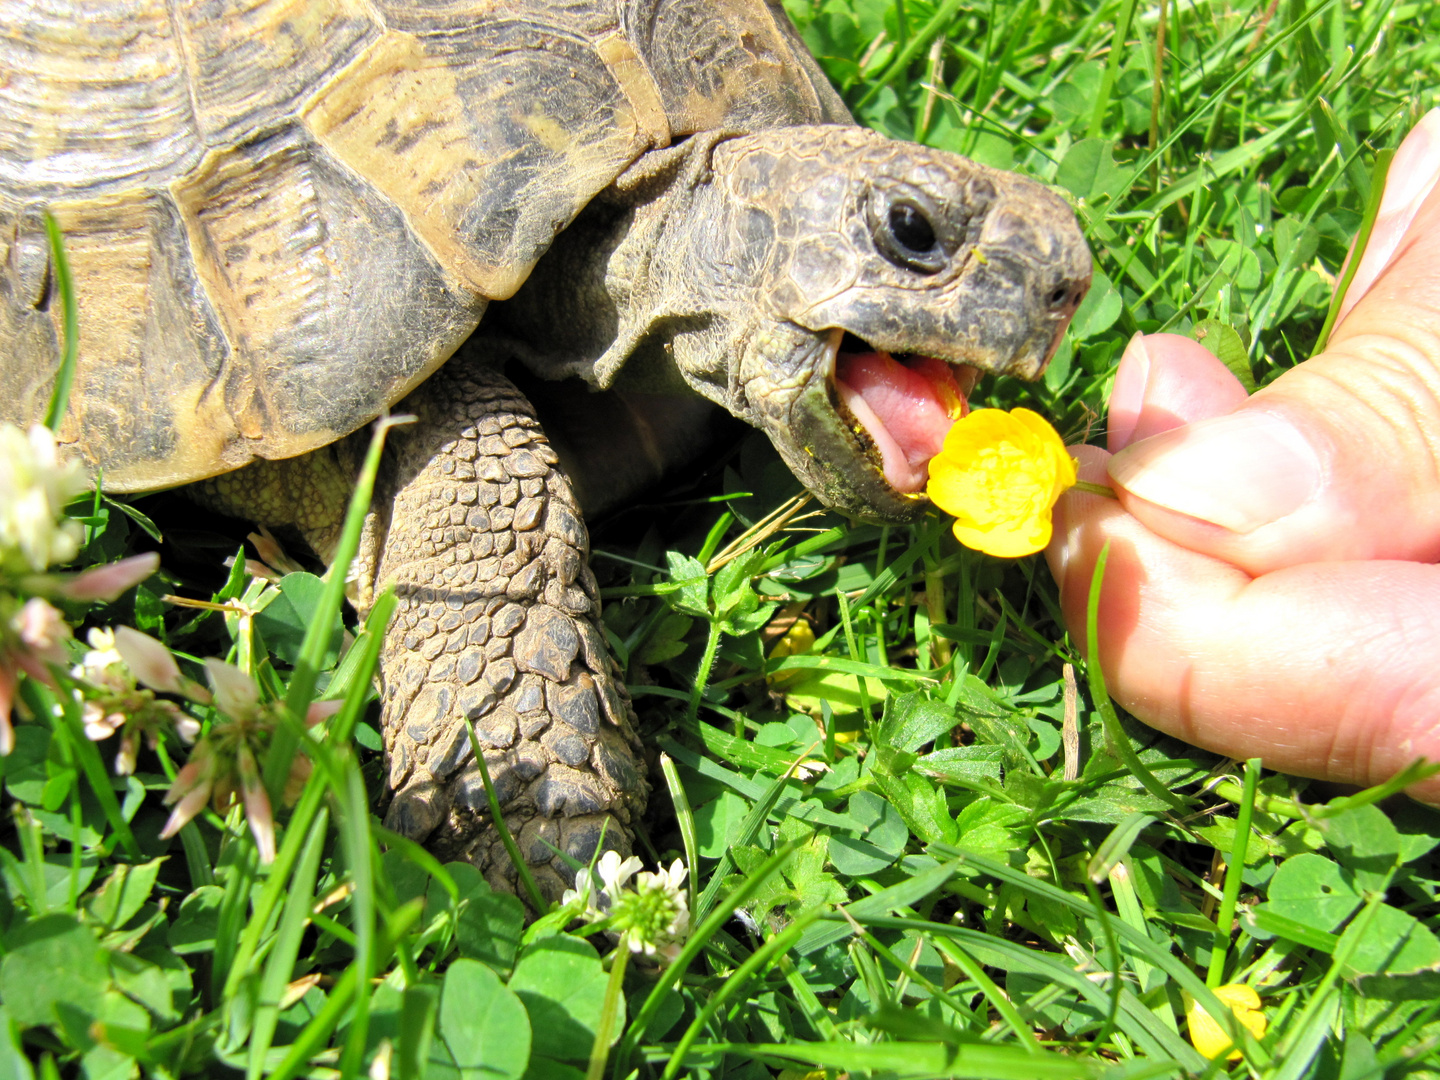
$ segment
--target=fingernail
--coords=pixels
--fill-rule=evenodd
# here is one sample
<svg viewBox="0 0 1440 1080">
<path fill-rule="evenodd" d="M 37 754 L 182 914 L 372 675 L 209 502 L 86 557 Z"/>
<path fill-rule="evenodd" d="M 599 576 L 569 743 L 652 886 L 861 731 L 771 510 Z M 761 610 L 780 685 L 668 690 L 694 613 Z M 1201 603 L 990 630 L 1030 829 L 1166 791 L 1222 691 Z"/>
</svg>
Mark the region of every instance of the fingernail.
<svg viewBox="0 0 1440 1080">
<path fill-rule="evenodd" d="M 1145 394 L 1151 370 L 1151 362 L 1142 333 L 1136 332 L 1128 342 L 1118 367 L 1107 410 L 1107 446 L 1113 453 L 1127 446 L 1135 429 L 1144 406 Z"/>
<path fill-rule="evenodd" d="M 1110 477 L 1131 494 L 1156 505 L 1243 534 L 1294 513 L 1318 492 L 1323 471 L 1315 451 L 1288 422 L 1271 413 L 1248 409 L 1230 415 L 1202 421 L 1147 439 L 1110 459 Z"/>
</svg>

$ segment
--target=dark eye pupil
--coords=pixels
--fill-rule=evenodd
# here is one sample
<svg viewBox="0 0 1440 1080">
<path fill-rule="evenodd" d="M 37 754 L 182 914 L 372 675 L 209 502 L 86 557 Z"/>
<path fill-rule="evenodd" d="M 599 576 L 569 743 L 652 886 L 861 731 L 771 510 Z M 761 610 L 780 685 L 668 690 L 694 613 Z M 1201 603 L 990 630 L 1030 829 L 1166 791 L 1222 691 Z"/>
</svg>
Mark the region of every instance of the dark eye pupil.
<svg viewBox="0 0 1440 1080">
<path fill-rule="evenodd" d="M 936 237 L 933 227 L 920 210 L 909 204 L 901 203 L 891 207 L 889 211 L 888 222 L 893 237 L 903 248 L 916 253 L 927 253 L 936 246 Z"/>
</svg>

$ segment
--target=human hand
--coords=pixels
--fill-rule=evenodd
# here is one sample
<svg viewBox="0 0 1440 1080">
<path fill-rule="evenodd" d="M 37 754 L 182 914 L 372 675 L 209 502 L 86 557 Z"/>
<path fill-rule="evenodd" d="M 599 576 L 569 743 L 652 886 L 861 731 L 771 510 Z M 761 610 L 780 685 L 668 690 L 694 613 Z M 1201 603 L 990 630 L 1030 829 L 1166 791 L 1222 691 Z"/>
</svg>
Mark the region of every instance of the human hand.
<svg viewBox="0 0 1440 1080">
<path fill-rule="evenodd" d="M 1111 694 L 1136 716 L 1195 745 L 1301 775 L 1360 784 L 1379 783 L 1420 756 L 1440 762 L 1440 527 L 1440 151 L 1440 109 L 1426 115 L 1396 152 L 1375 226 L 1327 349 L 1251 397 L 1207 350 L 1186 338 L 1163 334 L 1131 340 L 1118 370 L 1109 408 L 1108 449 L 1075 447 L 1082 479 L 1114 485 L 1119 501 L 1071 491 L 1057 505 L 1054 538 L 1046 552 L 1072 633 L 1082 643 L 1093 564 L 1107 540 L 1111 545 L 1099 611 L 1099 652 Z M 1440 802 L 1440 776 L 1412 788 L 1416 796 Z"/>
</svg>

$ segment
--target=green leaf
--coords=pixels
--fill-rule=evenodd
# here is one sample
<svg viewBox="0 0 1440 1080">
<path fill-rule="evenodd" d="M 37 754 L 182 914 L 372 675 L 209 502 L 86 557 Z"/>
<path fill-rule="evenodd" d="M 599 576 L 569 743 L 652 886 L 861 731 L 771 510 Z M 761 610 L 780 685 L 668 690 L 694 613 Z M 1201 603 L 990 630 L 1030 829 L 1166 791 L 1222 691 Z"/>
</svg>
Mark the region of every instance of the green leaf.
<svg viewBox="0 0 1440 1080">
<path fill-rule="evenodd" d="M 1307 853 L 1288 858 L 1277 870 L 1269 885 L 1266 901 L 1255 910 L 1273 913 L 1328 933 L 1333 931 L 1359 907 L 1362 899 L 1351 874 L 1331 860 L 1317 854 Z"/>
<path fill-rule="evenodd" d="M 570 1061 L 587 1062 L 595 1040 L 604 1003 L 607 975 L 593 946 L 583 940 L 561 935 L 545 939 L 526 949 L 516 964 L 509 986 L 524 1003 L 532 1030 L 544 1034 L 535 1047 L 535 1053 L 549 1058 Z M 617 1038 L 624 1025 L 623 1016 L 614 1032 Z"/>
<path fill-rule="evenodd" d="M 1327 848 L 1333 853 L 1337 861 L 1352 872 L 1357 887 L 1364 893 L 1385 887 L 1392 869 L 1399 863 L 1402 844 L 1399 832 L 1380 808 L 1372 804 L 1354 808 L 1323 821 L 1322 827 Z"/>
<path fill-rule="evenodd" d="M 1099 335 L 1110 329 L 1123 313 L 1123 299 L 1107 275 L 1097 268 L 1093 273 L 1092 285 L 1072 320 L 1070 331 L 1075 342 L 1082 342 Z"/>
<path fill-rule="evenodd" d="M 754 550 L 725 564 L 715 575 L 711 589 L 711 596 L 716 614 L 723 618 L 743 614 L 754 610 L 758 601 L 750 581 L 765 558 L 765 553 L 759 549 Z"/>
<path fill-rule="evenodd" d="M 1056 183 L 1067 189 L 1076 197 L 1092 203 L 1103 197 L 1109 197 L 1122 190 L 1129 184 L 1133 170 L 1117 166 L 1113 158 L 1114 143 L 1096 138 L 1086 138 L 1075 143 L 1061 161 L 1056 173 Z"/>
<path fill-rule="evenodd" d="M 900 813 L 886 801 L 872 792 L 860 791 L 851 796 L 847 807 L 851 816 L 865 826 L 859 833 L 851 836 L 835 835 L 830 838 L 828 852 L 830 861 L 838 871 L 852 877 L 866 876 L 875 873 L 894 862 L 904 850 L 909 837 L 909 831 Z"/>
<path fill-rule="evenodd" d="M 298 662 L 303 641 L 311 623 L 317 618 L 325 588 L 325 582 L 315 575 L 303 572 L 285 574 L 279 584 L 279 595 L 254 617 L 254 622 L 273 656 L 292 666 Z M 343 628 L 337 619 L 319 665 L 320 671 L 332 667 L 337 661 Z"/>
<path fill-rule="evenodd" d="M 518 1080 L 524 1074 L 531 1050 L 531 1028 L 526 1010 L 519 997 L 502 984 L 498 976 L 489 968 L 477 961 L 463 958 L 455 961 L 446 972 L 439 1007 L 439 1037 L 431 1052 L 431 1076 L 447 1076 L 451 1065 L 462 1080 Z M 442 1047 L 446 1056 L 436 1055 Z"/>
<path fill-rule="evenodd" d="M 694 815 L 699 852 L 705 858 L 720 858 L 736 842 L 749 809 L 749 804 L 742 798 L 732 792 L 724 791 L 717 798 L 694 808 Z"/>
<path fill-rule="evenodd" d="M 17 1026 L 4 1005 L 0 1002 L 0 1080 L 34 1080 L 34 1071 L 23 1049 Z"/>
<path fill-rule="evenodd" d="M 1221 361 L 1241 383 L 1248 393 L 1255 393 L 1256 385 L 1244 341 L 1234 327 L 1212 318 L 1203 320 L 1195 325 L 1192 332 L 1194 338 Z"/>
<path fill-rule="evenodd" d="M 13 799 L 33 806 L 40 805 L 49 774 L 46 763 L 52 737 L 49 729 L 41 725 L 17 725 L 14 731 L 14 746 L 4 763 L 5 788 Z"/>
<path fill-rule="evenodd" d="M 69 852 L 59 853 L 53 852 L 45 855 L 40 864 L 40 872 L 44 882 L 44 904 L 49 909 L 68 907 L 73 874 L 78 891 L 87 888 L 97 873 L 97 856 L 87 852 L 82 857 L 78 868 L 72 866 L 72 856 Z M 6 887 L 12 896 L 24 895 L 28 883 L 20 881 L 20 875 L 29 874 L 29 869 L 7 859 L 3 865 L 3 876 Z"/>
<path fill-rule="evenodd" d="M 438 994 L 434 985 L 409 986 L 404 991 L 400 1017 L 396 1075 L 399 1080 L 418 1080 L 425 1075 L 425 1066 L 429 1059 L 437 1014 Z"/>
<path fill-rule="evenodd" d="M 791 818 L 783 822 L 779 834 L 782 842 L 799 841 L 791 857 L 780 873 L 792 885 L 795 902 L 789 911 L 792 915 L 817 909 L 823 909 L 845 903 L 848 898 L 847 892 L 837 879 L 825 869 L 832 852 L 833 838 L 814 830 L 804 822 Z"/>
<path fill-rule="evenodd" d="M 161 865 L 166 859 L 162 857 L 139 865 L 120 864 L 96 893 L 87 899 L 85 906 L 92 918 L 107 929 L 117 929 L 125 925 L 140 909 L 150 897 Z"/>
<path fill-rule="evenodd" d="M 171 948 L 179 955 L 214 952 L 220 909 L 225 897 L 225 890 L 218 886 L 203 886 L 186 896 L 182 902 L 178 914 L 168 930 L 168 940 Z"/>
<path fill-rule="evenodd" d="M 1403 975 L 1425 970 L 1440 970 L 1440 940 L 1412 916 L 1386 904 L 1380 904 L 1367 928 L 1359 918 L 1342 935 L 1336 951 L 1342 955 L 1346 949 L 1353 949 L 1348 955 L 1348 962 L 1341 974 L 1351 978 L 1369 975 Z"/>
<path fill-rule="evenodd" d="M 110 982 L 105 954 L 90 928 L 80 925 L 72 915 L 58 914 L 45 916 L 24 925 L 6 940 L 8 951 L 0 965 L 0 1001 L 4 1002 L 12 1018 L 23 1025 L 57 1024 L 61 1007 L 87 1017 L 98 1017 Z"/>
<path fill-rule="evenodd" d="M 157 947 L 141 948 L 134 953 L 109 952 L 111 973 L 117 987 L 128 996 L 143 1006 L 158 1020 L 169 1024 L 179 1020 L 182 1011 L 189 1002 L 193 988 L 190 970 L 173 952 Z"/>
<path fill-rule="evenodd" d="M 875 780 L 892 806 L 900 815 L 911 831 L 925 843 L 950 842 L 956 838 L 956 823 L 948 809 L 944 792 L 919 773 L 911 771 L 898 778 L 876 774 Z"/>
<path fill-rule="evenodd" d="M 1026 847 L 1030 829 L 1028 822 L 1029 814 L 1022 806 L 999 801 L 991 796 L 983 796 L 964 808 L 956 818 L 957 836 L 956 845 L 966 850 L 1007 862 L 1011 854 Z"/>
<path fill-rule="evenodd" d="M 711 615 L 709 604 L 709 581 L 703 565 L 695 559 L 673 551 L 667 551 L 665 555 L 671 581 L 678 589 L 665 595 L 665 602 L 677 611 L 696 617 L 709 619 Z"/>
<path fill-rule="evenodd" d="M 879 741 L 902 751 L 914 751 L 953 729 L 961 720 L 954 710 L 919 691 L 899 695 L 887 703 L 880 729 Z"/>
<path fill-rule="evenodd" d="M 130 1080 L 136 1073 L 136 1058 L 145 1054 L 149 1031 L 149 1018 L 144 1009 L 116 991 L 109 991 L 103 995 L 98 1014 L 91 1018 L 75 1013 L 64 1015 L 66 1035 L 72 1044 L 86 1049 L 82 1059 L 82 1071 L 89 1080 Z"/>
<path fill-rule="evenodd" d="M 1003 748 L 992 745 L 972 745 L 963 747 L 949 747 L 934 751 L 918 758 L 914 766 L 917 771 L 938 781 L 963 787 L 987 783 L 998 783 L 1001 779 Z"/>
<path fill-rule="evenodd" d="M 494 892 L 479 871 L 470 863 L 452 862 L 443 867 L 451 876 L 459 892 L 459 914 L 456 938 L 460 954 L 480 961 L 500 971 L 508 971 L 514 963 L 524 925 L 524 905 L 516 896 Z M 432 881 L 429 890 L 429 904 L 432 911 L 444 910 L 451 902 L 440 882 Z"/>
</svg>

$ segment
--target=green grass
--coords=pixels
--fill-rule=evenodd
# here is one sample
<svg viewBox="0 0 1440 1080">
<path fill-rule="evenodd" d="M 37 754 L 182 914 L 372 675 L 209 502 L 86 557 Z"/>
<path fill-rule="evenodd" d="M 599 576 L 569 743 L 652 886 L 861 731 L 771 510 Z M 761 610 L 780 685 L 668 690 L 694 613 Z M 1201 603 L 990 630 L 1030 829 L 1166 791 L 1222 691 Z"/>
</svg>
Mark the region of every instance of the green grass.
<svg viewBox="0 0 1440 1080">
<path fill-rule="evenodd" d="M 639 538 L 623 514 L 594 532 L 609 629 L 648 742 L 669 757 L 639 849 L 651 865 L 684 857 L 692 870 L 694 937 L 671 967 L 630 962 L 619 987 L 602 964 L 610 942 L 562 916 L 525 927 L 519 901 L 383 832 L 369 812 L 380 794 L 373 627 L 335 664 L 338 595 L 304 574 L 264 591 L 235 571 L 208 613 L 161 600 L 185 582 L 155 579 L 112 604 L 68 609 L 77 625 L 132 624 L 191 656 L 228 655 L 287 707 L 262 775 L 275 794 L 311 696 L 343 699 L 298 805 L 277 815 L 278 858 L 264 867 L 241 814 L 206 814 L 165 842 L 160 798 L 186 750 L 170 739 L 130 777 L 97 784 L 115 749 L 83 738 L 77 710 L 30 680 L 24 698 L 40 721 L 22 724 L 2 777 L 13 812 L 1 840 L 0 1075 L 341 1075 L 543 1077 L 850 1075 L 988 1078 L 1203 1076 L 1365 1078 L 1438 1075 L 1440 816 L 1379 791 L 1343 797 L 1180 745 L 1110 712 L 1059 622 L 1055 589 L 1039 560 L 1002 563 L 959 549 L 938 516 L 911 528 L 874 528 L 806 510 L 722 570 L 716 556 L 798 491 L 759 435 L 703 484 L 678 495 Z M 987 384 L 986 401 L 1036 407 L 1073 437 L 1099 436 L 1112 369 L 1131 333 L 1203 329 L 1238 375 L 1261 385 L 1313 351 L 1333 280 L 1368 198 L 1372 162 L 1428 105 L 1440 71 L 1440 8 L 1428 3 L 1106 3 L 787 0 L 802 34 L 864 124 L 1034 175 L 1070 193 L 1096 255 L 1096 283 L 1042 382 Z M 1187 1006 L 1234 981 L 1258 988 L 1270 1028 L 1260 1040 L 1235 1030 L 1242 1059 L 1207 1064 L 1184 1038 Z M 144 517 L 88 501 L 86 563 L 110 560 L 143 540 Z M 794 618 L 814 628 L 813 650 L 766 659 Z M 594 1034 L 610 1022 L 616 1044 L 596 1056 Z"/>
</svg>

